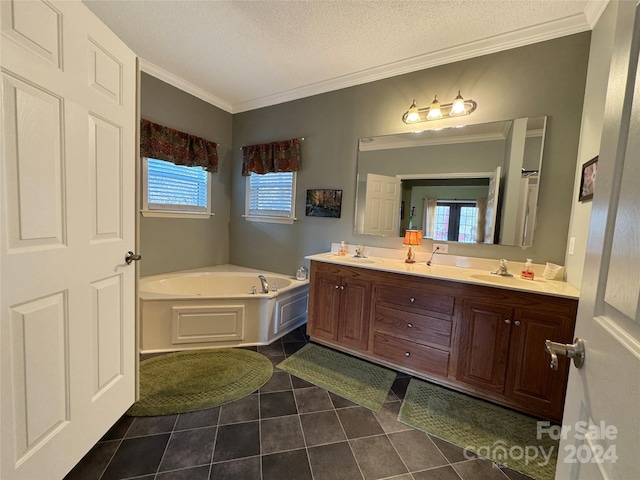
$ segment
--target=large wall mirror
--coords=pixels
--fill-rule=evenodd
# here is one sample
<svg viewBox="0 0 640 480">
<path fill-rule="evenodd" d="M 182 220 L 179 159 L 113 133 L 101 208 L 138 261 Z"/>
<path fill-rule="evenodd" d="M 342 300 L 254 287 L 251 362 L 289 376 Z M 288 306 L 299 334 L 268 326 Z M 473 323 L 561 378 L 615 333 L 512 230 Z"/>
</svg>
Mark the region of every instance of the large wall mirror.
<svg viewBox="0 0 640 480">
<path fill-rule="evenodd" d="M 539 181 L 542 162 L 546 117 L 534 117 L 439 129 L 363 138 L 359 140 L 355 226 L 355 234 L 403 236 L 407 229 L 422 230 L 422 237 L 440 241 L 526 246 L 532 246 L 536 218 Z"/>
</svg>

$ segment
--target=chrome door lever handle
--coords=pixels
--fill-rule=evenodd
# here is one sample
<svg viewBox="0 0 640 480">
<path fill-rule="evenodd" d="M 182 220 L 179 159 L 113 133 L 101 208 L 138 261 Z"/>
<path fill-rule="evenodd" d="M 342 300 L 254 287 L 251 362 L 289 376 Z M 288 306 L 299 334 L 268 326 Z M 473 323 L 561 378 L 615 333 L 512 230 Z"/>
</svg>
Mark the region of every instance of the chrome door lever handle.
<svg viewBox="0 0 640 480">
<path fill-rule="evenodd" d="M 137 255 L 132 252 L 133 251 L 128 251 L 125 256 L 125 261 L 127 265 L 131 264 L 133 261 L 137 261 L 141 260 L 141 255 Z"/>
<path fill-rule="evenodd" d="M 550 354 L 551 357 L 550 368 L 554 370 L 558 370 L 558 355 L 563 355 L 573 359 L 576 368 L 581 368 L 584 364 L 585 352 L 583 339 L 576 338 L 573 344 L 566 344 L 555 342 L 548 340 L 545 341 L 545 351 Z"/>
</svg>

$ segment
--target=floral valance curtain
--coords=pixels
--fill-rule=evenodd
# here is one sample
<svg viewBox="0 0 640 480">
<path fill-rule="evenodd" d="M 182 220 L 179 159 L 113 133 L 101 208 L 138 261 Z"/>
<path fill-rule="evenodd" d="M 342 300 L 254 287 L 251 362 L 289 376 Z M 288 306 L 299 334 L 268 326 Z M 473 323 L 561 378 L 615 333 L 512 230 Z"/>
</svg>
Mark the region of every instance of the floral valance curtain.
<svg viewBox="0 0 640 480">
<path fill-rule="evenodd" d="M 290 139 L 292 140 L 281 141 L 264 144 L 260 144 L 242 147 L 243 160 L 242 171 L 242 176 L 247 176 L 253 173 L 260 174 L 264 174 L 272 172 L 293 172 L 298 170 L 300 166 L 300 143 L 299 139 Z"/>
<path fill-rule="evenodd" d="M 218 164 L 217 145 L 215 143 L 193 135 L 182 132 L 142 119 L 140 131 L 140 152 L 142 156 L 171 162 L 177 165 L 192 166 L 200 166 L 209 172 L 216 172 Z"/>
</svg>

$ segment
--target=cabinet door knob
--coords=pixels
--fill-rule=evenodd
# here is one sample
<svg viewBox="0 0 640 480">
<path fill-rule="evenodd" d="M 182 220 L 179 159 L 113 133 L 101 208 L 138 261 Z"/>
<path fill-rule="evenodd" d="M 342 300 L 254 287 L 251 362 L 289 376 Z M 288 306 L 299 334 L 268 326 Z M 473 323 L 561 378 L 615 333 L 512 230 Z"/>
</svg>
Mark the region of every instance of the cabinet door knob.
<svg viewBox="0 0 640 480">
<path fill-rule="evenodd" d="M 505 319 L 504 323 L 508 325 L 512 322 L 511 321 L 510 319 Z"/>
<path fill-rule="evenodd" d="M 408 328 L 412 328 L 413 327 L 412 323 L 408 323 L 407 326 Z"/>
<path fill-rule="evenodd" d="M 414 303 L 415 302 L 415 298 L 413 297 L 411 297 L 410 300 L 411 303 Z"/>
<path fill-rule="evenodd" d="M 409 357 L 410 356 L 410 352 L 406 352 L 405 355 L 405 357 Z"/>
<path fill-rule="evenodd" d="M 339 285 L 335 285 L 335 289 L 339 289 L 341 287 Z"/>
<path fill-rule="evenodd" d="M 520 325 L 520 321 L 516 320 L 515 322 L 514 320 L 514 325 L 517 326 L 519 326 Z"/>
<path fill-rule="evenodd" d="M 340 286 L 340 289 L 343 290 L 344 290 L 344 286 Z"/>
</svg>

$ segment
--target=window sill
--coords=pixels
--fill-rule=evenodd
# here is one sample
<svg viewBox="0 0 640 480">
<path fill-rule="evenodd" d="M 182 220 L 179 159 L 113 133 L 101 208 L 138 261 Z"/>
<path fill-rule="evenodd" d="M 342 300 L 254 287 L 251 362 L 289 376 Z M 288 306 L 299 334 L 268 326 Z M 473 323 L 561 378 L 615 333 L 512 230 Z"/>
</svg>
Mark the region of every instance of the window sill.
<svg viewBox="0 0 640 480">
<path fill-rule="evenodd" d="M 243 215 L 243 218 L 247 221 L 255 222 L 274 223 L 289 224 L 293 224 L 297 218 L 293 217 L 294 218 L 288 217 L 280 217 L 258 216 L 253 216 Z"/>
<path fill-rule="evenodd" d="M 140 210 L 143 217 L 182 218 L 204 219 L 208 219 L 216 214 L 213 213 L 201 213 L 191 212 L 169 211 L 160 211 Z"/>
</svg>

